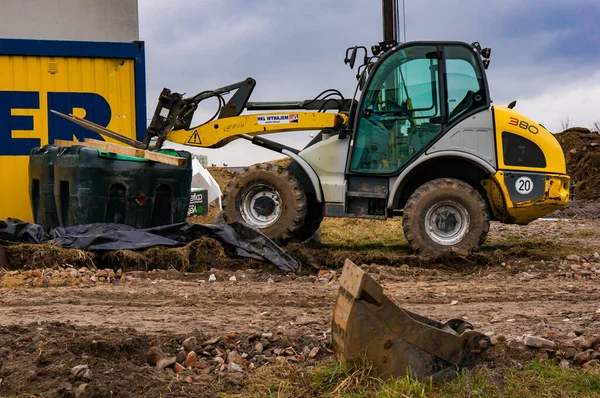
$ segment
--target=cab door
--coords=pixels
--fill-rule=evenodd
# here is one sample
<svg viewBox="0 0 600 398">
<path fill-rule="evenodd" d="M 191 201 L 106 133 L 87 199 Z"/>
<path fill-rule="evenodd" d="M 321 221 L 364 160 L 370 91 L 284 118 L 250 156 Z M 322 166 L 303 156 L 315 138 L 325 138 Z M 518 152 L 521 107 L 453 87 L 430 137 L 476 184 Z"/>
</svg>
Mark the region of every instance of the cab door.
<svg viewBox="0 0 600 398">
<path fill-rule="evenodd" d="M 355 124 L 348 174 L 394 175 L 428 148 L 447 130 L 479 110 L 488 108 L 490 102 L 487 93 L 487 85 L 480 60 L 474 48 L 464 43 L 447 42 L 443 43 L 419 43 L 406 45 L 385 56 L 376 64 L 360 102 Z"/>
<path fill-rule="evenodd" d="M 440 86 L 439 53 L 437 45 L 417 45 L 400 49 L 383 60 L 371 78 L 360 105 L 358 120 L 351 157 L 351 165 L 350 169 L 351 173 L 390 174 L 399 170 L 417 152 L 441 131 L 442 102 Z"/>
</svg>

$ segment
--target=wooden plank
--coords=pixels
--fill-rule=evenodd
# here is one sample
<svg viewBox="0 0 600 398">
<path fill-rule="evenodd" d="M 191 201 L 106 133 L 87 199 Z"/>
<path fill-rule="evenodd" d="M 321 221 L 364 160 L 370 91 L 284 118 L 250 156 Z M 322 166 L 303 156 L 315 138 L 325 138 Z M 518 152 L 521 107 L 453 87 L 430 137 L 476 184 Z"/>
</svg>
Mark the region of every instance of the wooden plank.
<svg viewBox="0 0 600 398">
<path fill-rule="evenodd" d="M 64 146 L 83 145 L 107 152 L 128 156 L 143 158 L 145 158 L 151 161 L 163 163 L 175 166 L 185 166 L 187 163 L 187 159 L 180 157 L 165 154 L 121 145 L 98 140 L 86 138 L 84 142 L 69 141 L 63 140 L 55 140 L 54 144 L 60 146 Z"/>
<path fill-rule="evenodd" d="M 149 160 L 153 161 L 167 164 L 175 166 L 183 166 L 187 164 L 187 159 L 180 157 L 163 154 L 146 150 L 144 153 L 144 157 Z"/>
<path fill-rule="evenodd" d="M 127 156 L 138 157 L 144 157 L 144 150 L 103 141 L 87 138 L 84 140 L 84 145 L 88 146 L 104 151 L 108 152 Z"/>
<path fill-rule="evenodd" d="M 83 143 L 75 141 L 69 141 L 57 139 L 55 139 L 54 144 L 55 145 L 57 146 L 68 147 L 76 145 L 84 145 Z"/>
</svg>

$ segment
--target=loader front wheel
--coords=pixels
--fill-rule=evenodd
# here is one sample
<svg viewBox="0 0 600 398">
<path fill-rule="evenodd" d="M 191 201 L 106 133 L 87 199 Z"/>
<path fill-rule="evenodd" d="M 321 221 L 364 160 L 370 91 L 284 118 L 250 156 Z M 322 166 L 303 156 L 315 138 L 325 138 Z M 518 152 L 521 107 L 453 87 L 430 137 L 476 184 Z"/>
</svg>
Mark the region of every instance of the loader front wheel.
<svg viewBox="0 0 600 398">
<path fill-rule="evenodd" d="M 403 217 L 403 228 L 406 239 L 415 251 L 422 254 L 436 254 L 451 249 L 470 251 L 479 247 L 485 242 L 489 229 L 489 214 L 487 206 L 480 193 L 470 185 L 461 180 L 449 178 L 442 178 L 427 182 L 417 189 L 410 197 L 405 207 Z"/>
<path fill-rule="evenodd" d="M 307 203 L 305 193 L 296 179 L 284 168 L 273 164 L 263 163 L 250 166 L 239 173 L 228 185 L 223 195 L 223 214 L 226 222 L 241 222 L 258 229 L 268 237 L 281 242 L 285 242 L 293 238 L 297 230 L 303 225 L 307 209 Z"/>
</svg>

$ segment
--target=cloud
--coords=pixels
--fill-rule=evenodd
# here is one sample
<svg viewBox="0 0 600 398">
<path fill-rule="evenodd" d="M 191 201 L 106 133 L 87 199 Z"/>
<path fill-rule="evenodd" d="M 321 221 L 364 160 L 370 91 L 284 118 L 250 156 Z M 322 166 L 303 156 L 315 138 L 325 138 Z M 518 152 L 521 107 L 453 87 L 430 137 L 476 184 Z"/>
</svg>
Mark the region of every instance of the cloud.
<svg viewBox="0 0 600 398">
<path fill-rule="evenodd" d="M 584 79 L 563 87 L 557 87 L 541 95 L 530 97 L 518 102 L 515 109 L 542 124 L 549 130 L 553 132 L 562 132 L 562 122 L 570 119 L 570 127 L 577 126 L 591 128 L 600 118 L 600 110 L 597 102 L 600 97 L 600 71 Z"/>
<path fill-rule="evenodd" d="M 342 62 L 345 49 L 356 44 L 369 46 L 381 40 L 381 2 L 360 0 L 312 0 L 294 1 L 272 0 L 181 0 L 170 2 L 155 0 L 139 0 L 140 37 L 146 41 L 148 116 L 152 116 L 158 95 L 163 87 L 190 94 L 227 85 L 252 75 L 258 82 L 251 101 L 279 101 L 308 99 L 328 88 L 336 88 L 351 97 L 356 86 L 355 71 L 350 71 Z M 494 103 L 505 105 L 514 99 L 518 100 L 517 109 L 554 130 L 563 115 L 568 114 L 576 124 L 589 125 L 600 116 L 595 106 L 599 94 L 596 83 L 600 67 L 599 35 L 600 5 L 597 0 L 548 1 L 544 0 L 507 0 L 500 2 L 473 0 L 406 0 L 407 36 L 409 40 L 442 40 L 477 41 L 493 49 L 488 78 Z M 240 142 L 234 142 L 219 150 L 200 150 L 209 156 L 209 162 L 242 165 L 277 157 L 278 154 Z M 268 137 L 296 147 L 301 147 L 310 140 L 308 132 L 272 135 Z M 211 116 L 215 109 L 213 103 L 202 108 L 197 120 Z"/>
</svg>

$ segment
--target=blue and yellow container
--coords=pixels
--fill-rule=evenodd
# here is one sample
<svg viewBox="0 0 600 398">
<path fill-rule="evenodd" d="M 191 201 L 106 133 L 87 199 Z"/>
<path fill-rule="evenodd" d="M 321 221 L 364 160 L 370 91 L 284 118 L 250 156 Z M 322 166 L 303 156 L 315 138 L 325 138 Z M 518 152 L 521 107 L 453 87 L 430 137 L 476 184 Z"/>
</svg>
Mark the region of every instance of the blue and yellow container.
<svg viewBox="0 0 600 398">
<path fill-rule="evenodd" d="M 10 217 L 33 222 L 29 196 L 28 162 L 31 149 L 54 143 L 55 139 L 82 141 L 86 138 L 105 139 L 97 134 L 59 117 L 50 111 L 55 110 L 65 114 L 74 114 L 132 138 L 143 139 L 146 123 L 145 63 L 143 42 L 119 43 L 6 39 L 0 39 L 0 220 Z"/>
</svg>

